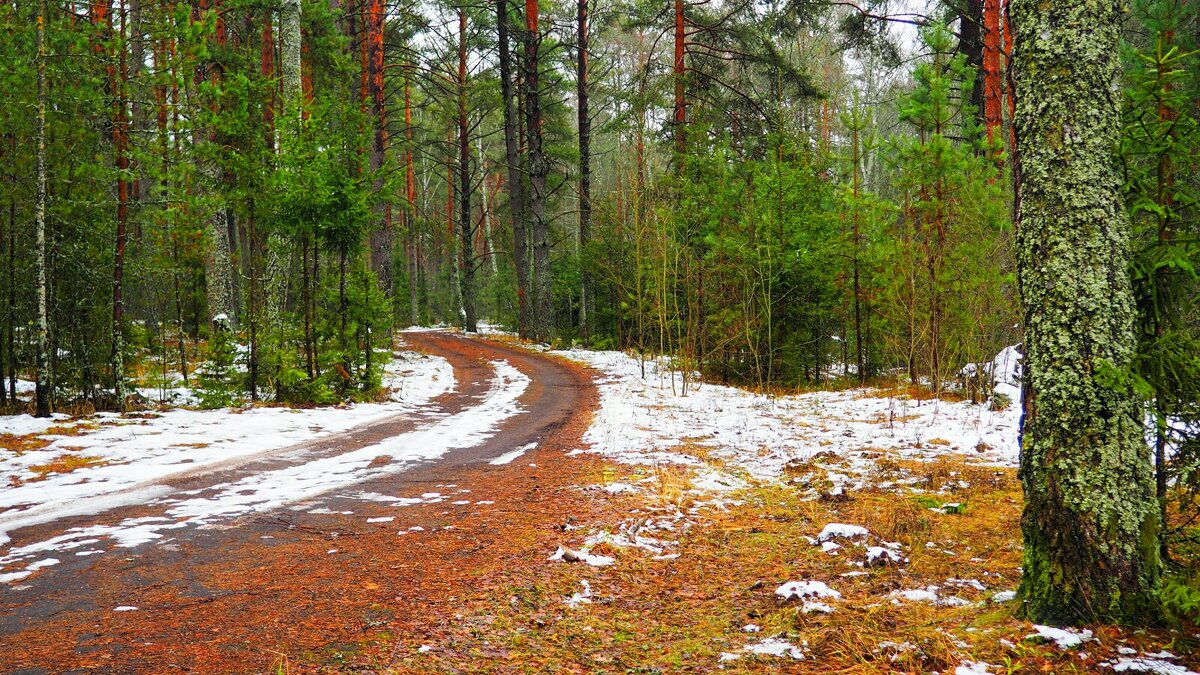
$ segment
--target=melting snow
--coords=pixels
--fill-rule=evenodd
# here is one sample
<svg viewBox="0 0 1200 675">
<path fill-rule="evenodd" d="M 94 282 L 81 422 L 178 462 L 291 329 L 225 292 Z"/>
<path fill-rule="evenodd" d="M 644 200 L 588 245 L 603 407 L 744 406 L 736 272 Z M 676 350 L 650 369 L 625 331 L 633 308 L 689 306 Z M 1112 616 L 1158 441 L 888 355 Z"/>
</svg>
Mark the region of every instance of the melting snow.
<svg viewBox="0 0 1200 675">
<path fill-rule="evenodd" d="M 1159 659 L 1147 657 L 1121 659 L 1106 664 L 1116 672 L 1141 673 L 1146 673 L 1154 675 L 1197 675 L 1197 673 L 1182 666 Z"/>
<path fill-rule="evenodd" d="M 533 442 L 490 460 L 489 464 L 494 465 L 505 465 L 510 463 L 523 455 L 527 452 L 536 448 L 539 443 Z"/>
<path fill-rule="evenodd" d="M 1068 649 L 1077 647 L 1092 638 L 1092 631 L 1088 630 L 1065 629 L 1035 624 L 1034 628 L 1037 632 L 1026 637 L 1026 639 L 1037 638 L 1047 642 L 1053 642 L 1061 649 Z"/>
<path fill-rule="evenodd" d="M 824 542 L 839 538 L 847 539 L 869 535 L 869 531 L 862 526 L 832 523 L 825 526 L 816 539 L 820 542 Z"/>
<path fill-rule="evenodd" d="M 826 598 L 837 599 L 841 597 L 840 593 L 832 589 L 823 582 L 817 581 L 796 581 L 785 583 L 776 589 L 775 594 L 784 600 L 812 598 Z"/>
</svg>

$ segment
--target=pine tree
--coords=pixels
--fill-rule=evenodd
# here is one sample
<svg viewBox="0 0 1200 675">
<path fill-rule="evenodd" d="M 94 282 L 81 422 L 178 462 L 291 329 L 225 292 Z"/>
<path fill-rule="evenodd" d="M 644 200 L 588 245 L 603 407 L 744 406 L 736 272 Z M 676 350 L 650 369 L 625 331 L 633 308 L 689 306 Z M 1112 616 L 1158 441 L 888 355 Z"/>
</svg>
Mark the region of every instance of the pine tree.
<svg viewBox="0 0 1200 675">
<path fill-rule="evenodd" d="M 1031 0 L 1013 0 L 1010 9 L 1015 32 L 1014 77 L 1017 89 L 1016 127 L 1020 159 L 1018 266 L 1025 321 L 1025 399 L 1020 476 L 1027 500 L 1021 522 L 1024 539 L 1022 596 L 1024 614 L 1035 621 L 1072 624 L 1099 620 L 1135 623 L 1154 620 L 1160 565 L 1157 542 L 1159 519 L 1139 409 L 1125 375 L 1135 354 L 1134 303 L 1127 268 L 1129 257 L 1128 219 L 1123 210 L 1114 154 L 1119 140 L 1120 100 L 1112 85 L 1119 71 L 1118 40 L 1123 4 L 1114 0 L 1076 0 L 1048 4 Z"/>
</svg>

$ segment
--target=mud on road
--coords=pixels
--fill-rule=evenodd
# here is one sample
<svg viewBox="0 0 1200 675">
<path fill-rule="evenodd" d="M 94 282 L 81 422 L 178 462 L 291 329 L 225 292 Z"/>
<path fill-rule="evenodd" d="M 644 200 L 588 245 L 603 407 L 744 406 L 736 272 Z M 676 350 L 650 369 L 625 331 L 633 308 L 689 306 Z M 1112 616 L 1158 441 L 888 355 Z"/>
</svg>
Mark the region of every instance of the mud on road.
<svg viewBox="0 0 1200 675">
<path fill-rule="evenodd" d="M 524 411 L 508 419 L 487 442 L 305 502 L 303 511 L 285 508 L 229 520 L 218 527 L 175 529 L 162 541 L 88 557 L 62 556 L 63 562 L 23 581 L 24 590 L 0 588 L 0 672 L 215 673 L 303 672 L 385 671 L 397 652 L 412 653 L 417 637 L 453 620 L 456 600 L 489 592 L 508 569 L 542 562 L 551 551 L 566 513 L 585 515 L 590 505 L 574 486 L 593 461 L 564 455 L 579 447 L 598 400 L 591 373 L 581 366 L 492 340 L 466 339 L 445 332 L 412 332 L 404 337 L 414 348 L 449 359 L 455 371 L 456 387 L 435 402 L 444 413 L 467 412 L 486 387 L 493 360 L 506 360 L 531 379 L 519 402 Z M 357 449 L 412 429 L 417 420 L 398 417 L 362 427 L 345 434 L 169 481 L 172 490 L 203 490 L 291 462 Z M 13 546 L 47 539 L 70 528 L 162 514 L 164 508 L 150 503 L 13 531 Z M 403 507 L 353 496 L 359 492 L 422 500 Z M 510 464 L 492 465 L 489 460 L 536 442 L 538 447 Z"/>
</svg>

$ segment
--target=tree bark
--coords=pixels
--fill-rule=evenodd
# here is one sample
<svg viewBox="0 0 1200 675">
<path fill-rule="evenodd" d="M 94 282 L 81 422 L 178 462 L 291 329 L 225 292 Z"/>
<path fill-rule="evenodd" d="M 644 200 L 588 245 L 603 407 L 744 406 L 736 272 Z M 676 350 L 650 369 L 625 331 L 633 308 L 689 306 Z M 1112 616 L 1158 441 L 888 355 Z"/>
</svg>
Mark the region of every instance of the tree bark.
<svg viewBox="0 0 1200 675">
<path fill-rule="evenodd" d="M 467 17 L 465 8 L 460 6 L 458 10 L 459 28 L 457 95 L 458 193 L 459 201 L 460 259 L 460 287 L 464 316 L 464 329 L 468 332 L 477 332 L 474 249 L 471 204 L 470 142 L 467 106 Z"/>
<path fill-rule="evenodd" d="M 406 148 L 405 153 L 406 170 L 405 174 L 407 203 L 404 212 L 406 234 L 409 240 L 408 279 L 411 325 L 418 325 L 420 321 L 419 290 L 420 262 L 420 240 L 416 227 L 416 193 L 413 148 L 413 130 L 411 88 L 411 75 L 407 66 L 405 70 L 404 93 L 405 111 L 404 115 Z"/>
<path fill-rule="evenodd" d="M 46 246 L 46 204 L 47 200 L 46 147 L 46 67 L 47 53 L 45 41 L 46 0 L 38 0 L 35 29 L 37 86 L 35 122 L 36 150 L 35 242 L 37 296 L 38 300 L 36 333 L 37 355 L 37 376 L 35 392 L 35 417 L 49 417 L 52 411 L 52 381 L 49 348 L 48 284 Z"/>
<path fill-rule="evenodd" d="M 1080 0 L 1046 3 L 1035 0 L 1012 0 L 1011 9 L 1015 30 L 1014 79 L 1017 89 L 1017 137 L 1021 155 L 1020 203 L 1017 260 L 1025 323 L 1025 399 L 1020 476 L 1027 500 L 1021 522 L 1024 539 L 1022 594 L 1025 616 L 1043 623 L 1079 624 L 1098 620 L 1137 623 L 1155 619 L 1160 565 L 1157 539 L 1159 518 L 1140 409 L 1123 376 L 1135 352 L 1134 305 L 1128 272 L 1129 222 L 1122 205 L 1115 156 L 1120 127 L 1121 92 L 1113 86 L 1121 70 L 1117 51 L 1123 4 L 1117 0 Z"/>
<path fill-rule="evenodd" d="M 282 83 L 282 96 L 286 117 L 298 117 L 298 112 L 303 106 L 301 47 L 302 42 L 301 31 L 301 0 L 282 0 L 280 15 L 280 67 Z"/>
<path fill-rule="evenodd" d="M 1001 45 L 1001 0 L 983 0 L 983 37 L 982 80 L 983 118 L 989 144 L 998 141 L 998 136 L 1003 130 L 1003 114 L 1002 109 L 1004 93 L 1000 67 L 1002 50 Z M 996 161 L 1000 162 L 999 151 L 996 152 Z"/>
<path fill-rule="evenodd" d="M 206 299 L 209 319 L 212 328 L 220 330 L 225 323 L 232 327 L 236 311 L 233 286 L 232 249 L 226 210 L 223 205 L 212 209 L 205 227 L 208 240 L 208 250 L 205 260 Z M 217 12 L 217 25 L 214 38 L 219 46 L 224 43 L 224 25 L 218 8 L 210 6 L 208 0 L 199 0 L 198 5 L 193 6 L 193 21 L 201 22 L 203 14 L 209 11 Z M 197 66 L 194 81 L 198 87 L 207 79 L 216 86 L 223 76 L 219 64 L 211 62 Z M 215 190 L 223 178 L 214 158 L 198 158 L 200 173 L 206 177 L 211 188 Z M 215 128 L 206 128 L 197 124 L 193 140 L 198 145 L 202 142 L 217 144 L 217 132 Z M 210 103 L 214 113 L 219 104 L 215 97 Z"/>
<path fill-rule="evenodd" d="M 588 84 L 589 70 L 589 29 L 588 0 L 577 0 L 577 89 L 579 150 L 580 154 L 579 211 L 580 286 L 579 332 L 582 338 L 587 339 L 590 333 L 591 303 L 591 288 L 590 261 L 585 251 L 590 237 L 591 199 L 591 125 Z"/>
<path fill-rule="evenodd" d="M 547 197 L 546 193 L 549 164 L 543 148 L 543 123 L 540 84 L 540 65 L 539 0 L 525 0 L 525 101 L 529 191 L 528 213 L 532 234 L 534 290 L 533 315 L 533 337 L 543 341 L 549 339 L 552 323 L 552 289 L 550 263 L 550 244 L 549 225 L 545 212 Z"/>
<path fill-rule="evenodd" d="M 999 0 L 965 0 L 959 12 L 958 49 L 964 56 L 967 64 L 975 69 L 977 76 L 969 93 L 969 99 L 975 122 L 983 122 L 983 75 L 984 53 L 983 21 L 985 2 L 994 2 Z"/>
<path fill-rule="evenodd" d="M 517 289 L 518 311 L 518 332 L 521 337 L 528 337 L 530 329 L 529 292 L 526 228 L 526 214 L 523 180 L 520 163 L 518 113 L 516 109 L 511 55 L 509 45 L 508 0 L 496 0 L 499 71 L 503 102 L 504 134 L 507 175 L 507 188 L 513 235 L 513 255 Z"/>
<path fill-rule="evenodd" d="M 117 193 L 116 226 L 114 254 L 112 301 L 112 346 L 111 363 L 116 409 L 123 412 L 126 406 L 126 380 L 124 370 L 124 338 L 123 334 L 124 314 L 124 263 L 127 240 L 128 208 L 129 191 L 126 173 L 129 168 L 129 159 L 127 151 L 128 135 L 128 121 L 126 107 L 125 92 L 128 75 L 124 39 L 115 42 L 120 51 L 115 63 L 109 58 L 108 73 L 109 85 L 112 92 L 112 137 L 117 175 L 116 185 Z M 114 37 L 112 14 L 107 14 L 107 35 L 110 42 Z M 121 30 L 125 32 L 126 10 L 123 0 L 120 5 L 121 19 Z"/>
<path fill-rule="evenodd" d="M 393 294 L 392 261 L 392 224 L 391 203 L 384 198 L 385 181 L 382 173 L 387 145 L 387 111 L 385 103 L 384 64 L 384 38 L 385 10 L 383 0 L 369 0 L 366 31 L 368 89 L 372 108 L 373 144 L 370 156 L 371 171 L 375 172 L 374 189 L 377 199 L 381 200 L 377 208 L 377 222 L 370 236 L 370 248 L 371 266 L 386 297 L 391 298 Z"/>
<path fill-rule="evenodd" d="M 673 129 L 677 170 L 681 172 L 686 146 L 686 137 L 685 60 L 686 38 L 684 6 L 684 0 L 674 0 L 674 50 L 673 73 L 674 95 L 673 122 Z"/>
</svg>

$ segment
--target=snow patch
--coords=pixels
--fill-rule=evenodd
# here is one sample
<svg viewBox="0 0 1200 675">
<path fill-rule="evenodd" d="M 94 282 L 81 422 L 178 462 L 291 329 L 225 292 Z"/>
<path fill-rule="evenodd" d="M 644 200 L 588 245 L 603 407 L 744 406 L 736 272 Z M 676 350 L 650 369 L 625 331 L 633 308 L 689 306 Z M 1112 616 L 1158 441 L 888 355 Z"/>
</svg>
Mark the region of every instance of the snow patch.
<svg viewBox="0 0 1200 675">
<path fill-rule="evenodd" d="M 783 584 L 776 589 L 775 595 L 784 600 L 815 598 L 822 598 L 841 599 L 841 594 L 837 591 L 832 589 L 822 581 L 794 581 Z"/>
</svg>

